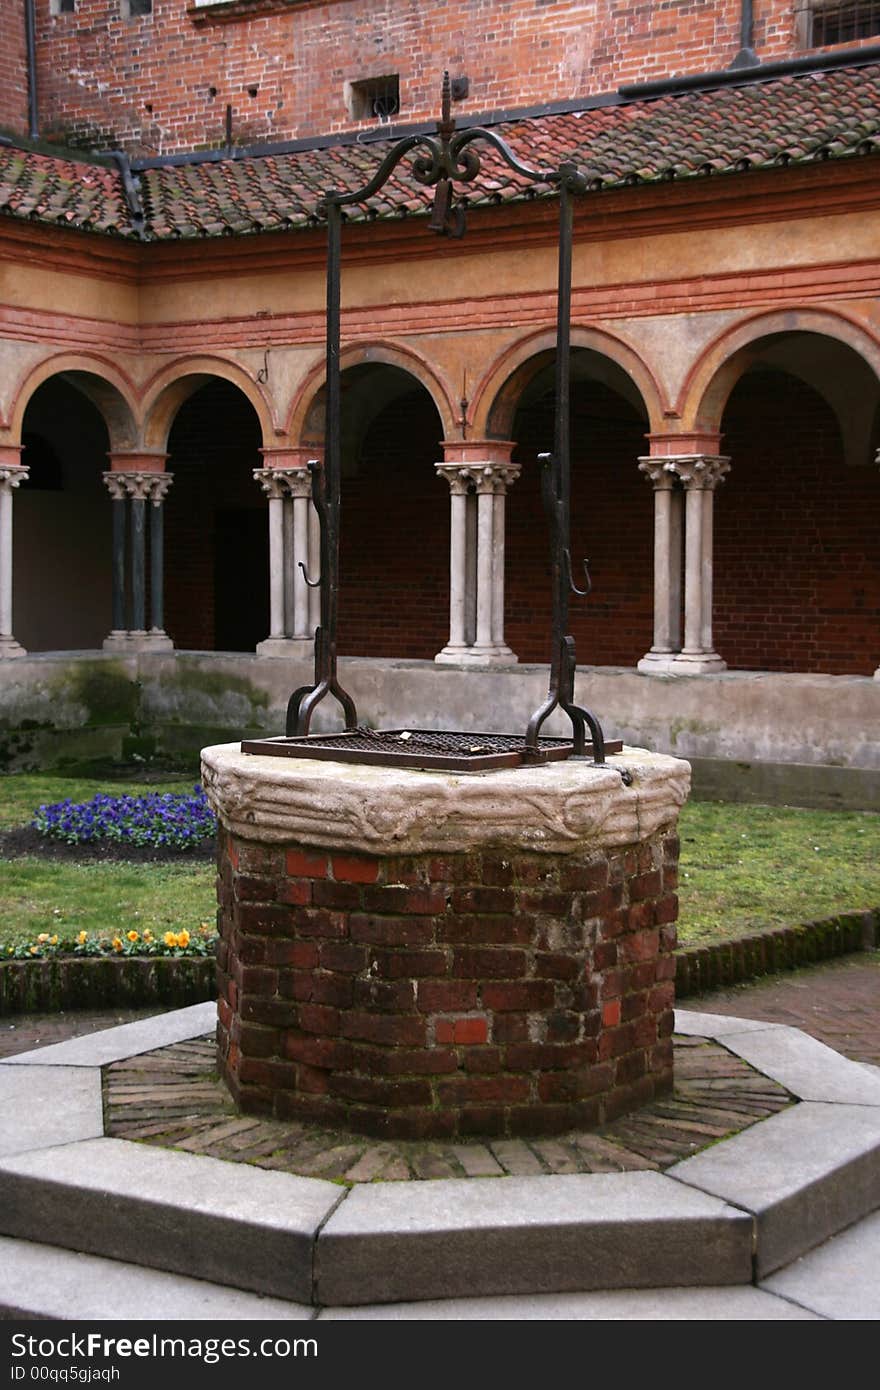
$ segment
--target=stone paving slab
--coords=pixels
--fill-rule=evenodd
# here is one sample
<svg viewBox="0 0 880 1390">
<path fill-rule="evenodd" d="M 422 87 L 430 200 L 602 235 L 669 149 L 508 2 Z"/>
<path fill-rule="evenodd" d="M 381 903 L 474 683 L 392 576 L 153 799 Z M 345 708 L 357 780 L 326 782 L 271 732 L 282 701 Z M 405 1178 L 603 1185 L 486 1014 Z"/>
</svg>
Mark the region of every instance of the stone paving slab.
<svg viewBox="0 0 880 1390">
<path fill-rule="evenodd" d="M 0 1314 L 4 1319 L 167 1321 L 214 1320 L 246 1321 L 281 1320 L 297 1321 L 314 1319 L 314 1306 L 271 1298 L 183 1276 L 22 1240 L 0 1236 Z"/>
<path fill-rule="evenodd" d="M 217 1007 L 215 1000 L 164 1013 L 155 1016 L 7 1057 L 0 1061 L 0 1066 L 50 1065 L 100 1067 L 121 1059 L 155 1050 L 166 1045 L 206 1033 L 216 1025 Z"/>
<path fill-rule="evenodd" d="M 615 1290 L 594 1292 L 470 1298 L 322 1309 L 317 1316 L 320 1321 L 384 1320 L 524 1321 L 571 1320 L 663 1320 L 821 1320 L 820 1315 L 781 1298 L 746 1285 L 711 1288 L 665 1288 L 642 1290 Z"/>
<path fill-rule="evenodd" d="M 720 1197 L 756 1216 L 756 1271 L 759 1278 L 769 1274 L 880 1206 L 880 1112 L 877 1108 L 805 1102 L 668 1169 L 669 1176 Z"/>
<path fill-rule="evenodd" d="M 804 1256 L 764 1281 L 762 1289 L 778 1294 L 833 1320 L 847 1319 L 880 1320 L 880 1210 Z"/>
<path fill-rule="evenodd" d="M 117 1259 L 304 1302 L 312 1300 L 312 1251 L 317 1231 L 344 1193 L 332 1184 L 244 1167 L 233 1168 L 221 1161 L 103 1138 L 0 1159 L 0 1232 Z"/>
<path fill-rule="evenodd" d="M 103 1118 L 101 1073 L 99 1068 L 45 1067 L 24 1070 L 0 1067 L 0 1156 L 103 1136 Z"/>
<path fill-rule="evenodd" d="M 337 1207 L 322 1230 L 316 1257 L 316 1301 L 331 1305 L 486 1294 L 525 1293 L 659 1285 L 748 1283 L 751 1278 L 752 1221 L 744 1213 L 653 1172 L 635 1173 L 397 1185 L 383 1184 L 358 1187 Z"/>
<path fill-rule="evenodd" d="M 773 1023 L 744 1018 L 733 1017 L 687 1009 L 675 1008 L 675 1032 L 684 1036 L 696 1036 L 717 1039 L 739 1033 L 772 1030 L 779 1026 Z"/>
<path fill-rule="evenodd" d="M 880 1105 L 880 1073 L 872 1076 L 863 1065 L 855 1065 L 819 1041 L 796 1029 L 779 1027 L 771 1031 L 760 1031 L 726 1036 L 725 1041 L 728 1048 L 766 1076 L 771 1077 L 803 1100 L 860 1105 Z"/>
</svg>

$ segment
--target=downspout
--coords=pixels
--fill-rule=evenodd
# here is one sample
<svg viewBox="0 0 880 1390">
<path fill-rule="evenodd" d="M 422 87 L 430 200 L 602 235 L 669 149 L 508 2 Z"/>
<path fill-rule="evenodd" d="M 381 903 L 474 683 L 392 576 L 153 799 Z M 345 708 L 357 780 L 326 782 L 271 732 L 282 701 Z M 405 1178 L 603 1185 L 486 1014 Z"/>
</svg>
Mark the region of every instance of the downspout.
<svg viewBox="0 0 880 1390">
<path fill-rule="evenodd" d="M 37 78 L 35 30 L 35 0 L 24 0 L 27 75 L 28 89 L 28 114 L 29 138 L 36 140 L 39 136 Z"/>
<path fill-rule="evenodd" d="M 761 62 L 753 48 L 754 34 L 753 0 L 741 0 L 741 48 L 730 66 L 732 70 L 757 66 Z"/>
</svg>

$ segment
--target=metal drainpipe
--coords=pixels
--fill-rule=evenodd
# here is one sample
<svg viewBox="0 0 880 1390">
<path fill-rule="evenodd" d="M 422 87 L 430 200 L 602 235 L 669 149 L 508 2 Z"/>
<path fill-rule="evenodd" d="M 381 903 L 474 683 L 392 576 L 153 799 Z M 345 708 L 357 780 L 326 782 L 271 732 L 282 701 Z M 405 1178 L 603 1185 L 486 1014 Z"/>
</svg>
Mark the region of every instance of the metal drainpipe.
<svg viewBox="0 0 880 1390">
<path fill-rule="evenodd" d="M 36 140 L 39 136 L 35 28 L 35 0 L 24 0 L 27 74 L 28 86 L 28 108 L 29 138 Z"/>
<path fill-rule="evenodd" d="M 753 0 L 741 0 L 741 48 L 731 64 L 731 69 L 737 69 L 756 66 L 761 62 L 753 48 L 754 31 Z"/>
</svg>

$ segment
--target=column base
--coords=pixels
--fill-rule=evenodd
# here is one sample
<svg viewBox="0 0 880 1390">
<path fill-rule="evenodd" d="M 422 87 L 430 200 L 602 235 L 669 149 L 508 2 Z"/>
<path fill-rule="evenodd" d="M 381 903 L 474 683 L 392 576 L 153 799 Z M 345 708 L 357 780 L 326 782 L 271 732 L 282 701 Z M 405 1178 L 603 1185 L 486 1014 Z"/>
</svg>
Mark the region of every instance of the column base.
<svg viewBox="0 0 880 1390">
<path fill-rule="evenodd" d="M 154 630 L 112 631 L 102 643 L 103 651 L 140 652 L 170 651 L 174 649 L 173 640 L 163 631 L 155 629 Z"/>
<path fill-rule="evenodd" d="M 652 650 L 637 662 L 637 671 L 646 674 L 676 674 L 676 663 L 680 653 L 674 651 L 662 652 Z"/>
<path fill-rule="evenodd" d="M 258 657 L 299 659 L 312 656 L 314 649 L 314 637 L 281 638 L 269 637 L 256 645 L 256 653 Z"/>
<path fill-rule="evenodd" d="M 0 636 L 0 660 L 20 658 L 27 655 L 26 649 L 11 635 Z"/>
<path fill-rule="evenodd" d="M 468 666 L 505 666 L 518 663 L 518 658 L 512 650 L 506 647 L 479 647 L 475 646 L 446 647 L 434 657 L 435 663 Z"/>
<path fill-rule="evenodd" d="M 689 675 L 707 674 L 723 672 L 727 669 L 727 664 L 718 654 L 709 652 L 699 653 L 687 653 L 683 652 L 676 655 L 672 664 L 672 674 Z"/>
<path fill-rule="evenodd" d="M 878 667 L 878 668 L 874 673 L 874 677 L 872 677 L 876 680 L 880 680 L 880 667 Z"/>
</svg>

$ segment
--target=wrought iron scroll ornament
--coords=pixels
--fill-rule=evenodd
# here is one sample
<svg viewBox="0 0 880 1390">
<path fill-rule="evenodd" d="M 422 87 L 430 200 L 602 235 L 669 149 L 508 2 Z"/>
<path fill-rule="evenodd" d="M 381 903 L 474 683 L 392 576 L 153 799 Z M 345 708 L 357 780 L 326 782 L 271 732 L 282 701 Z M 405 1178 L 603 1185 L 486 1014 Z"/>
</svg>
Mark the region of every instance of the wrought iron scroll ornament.
<svg viewBox="0 0 880 1390">
<path fill-rule="evenodd" d="M 604 763 L 604 739 L 597 719 L 574 703 L 575 650 L 573 638 L 567 634 L 569 594 L 587 594 L 573 585 L 569 541 L 570 519 L 569 381 L 573 196 L 586 191 L 586 182 L 573 163 L 562 163 L 557 169 L 526 167 L 495 132 L 479 126 L 457 131 L 452 115 L 449 73 L 443 73 L 442 112 L 435 136 L 413 135 L 402 138 L 390 150 L 371 179 L 357 191 L 328 191 L 318 205 L 318 214 L 326 219 L 328 236 L 326 322 L 325 453 L 324 466 L 310 461 L 313 499 L 320 523 L 320 578 L 307 581 L 320 587 L 320 623 L 315 635 L 315 684 L 296 689 L 288 702 L 286 736 L 307 736 L 313 711 L 328 694 L 335 697 L 343 710 L 346 731 L 358 727 L 355 703 L 339 682 L 337 671 L 338 561 L 341 476 L 340 426 L 341 406 L 340 359 L 340 311 L 341 227 L 344 207 L 365 202 L 381 190 L 401 161 L 412 154 L 411 173 L 417 182 L 435 191 L 429 227 L 437 234 L 457 238 L 465 235 L 465 204 L 455 202 L 454 185 L 473 183 L 482 168 L 476 142 L 490 146 L 515 173 L 533 185 L 542 183 L 558 189 L 560 201 L 554 453 L 542 455 L 542 497 L 550 528 L 553 611 L 552 648 L 548 697 L 530 719 L 525 737 L 524 757 L 532 761 L 544 760 L 538 737 L 543 723 L 558 706 L 572 721 L 574 755 L 586 754 L 586 726 L 590 729 L 594 762 Z"/>
</svg>

